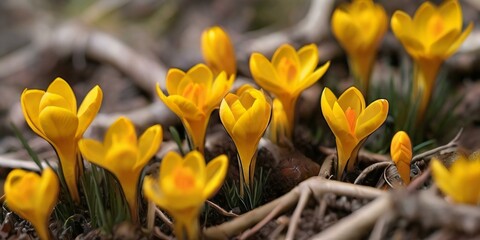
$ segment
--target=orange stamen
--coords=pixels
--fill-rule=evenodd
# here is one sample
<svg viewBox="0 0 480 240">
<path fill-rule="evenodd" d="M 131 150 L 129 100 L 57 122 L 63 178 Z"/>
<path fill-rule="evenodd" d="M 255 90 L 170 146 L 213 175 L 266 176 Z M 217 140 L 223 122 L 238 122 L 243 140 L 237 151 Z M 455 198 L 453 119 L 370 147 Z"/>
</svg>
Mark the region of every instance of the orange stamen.
<svg viewBox="0 0 480 240">
<path fill-rule="evenodd" d="M 357 115 L 355 111 L 350 107 L 349 106 L 345 112 L 345 115 L 349 124 L 349 127 L 352 134 L 356 133 L 355 132 L 355 129 L 356 125 Z"/>
</svg>

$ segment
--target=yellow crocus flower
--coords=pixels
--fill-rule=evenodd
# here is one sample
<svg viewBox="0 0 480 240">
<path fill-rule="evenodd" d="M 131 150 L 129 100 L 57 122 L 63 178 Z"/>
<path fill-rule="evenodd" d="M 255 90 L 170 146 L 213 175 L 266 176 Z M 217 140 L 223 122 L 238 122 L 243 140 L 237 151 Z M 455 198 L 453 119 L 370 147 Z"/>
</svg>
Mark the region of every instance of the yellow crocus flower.
<svg viewBox="0 0 480 240">
<path fill-rule="evenodd" d="M 45 240 L 52 239 L 48 228 L 50 216 L 58 200 L 59 188 L 59 181 L 54 171 L 49 168 L 45 168 L 40 177 L 37 173 L 16 169 L 10 172 L 7 177 L 4 187 L 5 193 L 5 197 L 8 208 L 14 212 L 22 218 L 27 220 L 32 223 L 40 239 Z"/>
<path fill-rule="evenodd" d="M 407 133 L 403 131 L 398 131 L 393 137 L 391 142 L 390 151 L 391 157 L 397 168 L 400 176 L 405 184 L 408 185 L 410 182 L 410 163 L 412 159 L 412 146 L 411 141 Z"/>
<path fill-rule="evenodd" d="M 387 100 L 383 99 L 376 100 L 366 107 L 365 101 L 361 92 L 356 87 L 349 87 L 338 99 L 329 88 L 325 88 L 321 97 L 321 106 L 322 112 L 326 121 L 336 138 L 336 144 L 338 157 L 337 168 L 337 179 L 341 179 L 345 168 L 348 163 L 347 171 L 352 171 L 357 158 L 358 151 L 366 138 L 384 123 L 387 117 L 389 104 Z"/>
<path fill-rule="evenodd" d="M 231 75 L 228 79 L 225 72 L 222 72 L 214 78 L 211 70 L 205 64 L 197 64 L 186 73 L 178 69 L 170 69 L 167 74 L 166 81 L 166 86 L 169 96 L 166 96 L 157 83 L 157 92 L 160 98 L 167 106 L 171 110 L 180 118 L 187 132 L 193 147 L 203 153 L 204 151 L 204 144 L 206 131 L 211 112 L 218 107 L 222 99 L 230 89 L 235 75 Z"/>
<path fill-rule="evenodd" d="M 259 53 L 253 53 L 250 58 L 250 69 L 253 77 L 258 85 L 264 89 L 274 94 L 282 103 L 288 119 L 289 131 L 287 137 L 292 140 L 295 116 L 295 106 L 298 98 L 302 91 L 311 86 L 323 76 L 331 63 L 329 61 L 316 70 L 319 59 L 318 49 L 316 45 L 312 44 L 303 47 L 297 51 L 290 45 L 284 44 L 277 49 L 274 54 L 271 63 L 266 57 Z"/>
<path fill-rule="evenodd" d="M 87 160 L 113 173 L 119 182 L 124 193 L 130 209 L 131 217 L 134 222 L 138 221 L 138 193 L 137 188 L 141 172 L 144 167 L 157 152 L 161 144 L 163 136 L 162 126 L 158 125 L 151 126 L 142 134 L 138 140 L 134 125 L 130 120 L 124 117 L 119 117 L 109 128 L 106 133 L 103 143 L 92 139 L 82 139 L 79 143 L 79 147 L 82 154 Z"/>
<path fill-rule="evenodd" d="M 239 166 L 242 172 L 243 180 L 241 184 L 240 190 L 243 194 L 243 181 L 249 186 L 253 183 L 256 160 L 256 155 L 258 144 L 266 129 L 270 119 L 271 113 L 271 105 L 267 100 L 263 92 L 247 85 L 249 87 L 243 87 L 238 90 L 236 94 L 229 93 L 222 101 L 219 112 L 221 121 L 229 135 L 233 140 L 237 149 L 239 160 Z"/>
<path fill-rule="evenodd" d="M 86 96 L 78 110 L 75 96 L 73 91 L 66 81 L 60 78 L 56 78 L 49 86 L 46 91 L 33 89 L 25 89 L 21 96 L 21 104 L 24 116 L 28 124 L 33 131 L 41 137 L 48 141 L 55 149 L 60 160 L 63 175 L 73 200 L 78 203 L 80 199 L 77 187 L 78 172 L 81 171 L 82 166 L 77 158 L 78 151 L 77 146 L 79 140 L 98 112 L 101 105 L 103 94 L 99 86 L 95 86 Z"/>
<path fill-rule="evenodd" d="M 368 88 L 372 70 L 378 46 L 387 30 L 388 26 L 387 14 L 382 6 L 373 2 L 372 0 L 355 0 L 350 4 L 342 5 L 334 11 L 331 22 L 333 33 L 343 48 L 347 52 L 351 69 L 354 76 L 357 81 L 357 86 L 365 96 L 368 92 Z"/>
<path fill-rule="evenodd" d="M 222 185 L 228 169 L 228 159 L 226 155 L 221 155 L 211 160 L 206 166 L 203 155 L 197 151 L 192 151 L 183 158 L 176 152 L 168 152 L 161 161 L 159 177 L 160 178 L 156 179 L 150 176 L 146 176 L 143 185 L 143 191 L 146 198 L 152 201 L 157 205 L 168 212 L 175 219 L 175 225 L 174 230 L 177 239 L 199 239 L 199 224 L 198 219 L 200 211 L 206 199 L 211 198 Z M 185 237 L 184 233 L 188 234 Z"/>
<path fill-rule="evenodd" d="M 269 125 L 267 131 L 267 135 L 270 140 L 277 145 L 281 145 L 284 140 L 288 139 L 286 134 L 290 132 L 289 128 L 288 121 L 285 111 L 281 102 L 279 99 L 275 98 L 272 104 L 272 117 Z"/>
<path fill-rule="evenodd" d="M 414 98 L 421 96 L 421 101 L 419 107 L 419 119 L 423 118 L 424 112 L 429 103 L 436 78 L 440 67 L 444 60 L 450 57 L 459 47 L 472 30 L 473 23 L 469 24 L 466 29 L 462 32 L 462 12 L 461 7 L 457 0 L 445 0 L 440 6 L 436 6 L 429 2 L 424 2 L 418 9 L 412 19 L 409 15 L 401 11 L 396 11 L 393 16 L 391 22 L 391 26 L 395 35 L 400 41 L 408 53 L 415 60 L 414 71 L 414 80 L 412 96 Z"/>
<path fill-rule="evenodd" d="M 451 166 L 449 170 L 442 164 L 440 160 L 433 158 L 431 161 L 431 166 L 433 178 L 438 187 L 443 193 L 451 198 L 455 202 L 476 205 L 480 203 L 480 184 L 477 183 L 480 181 L 480 151 L 472 154 L 467 158 L 462 155 L 458 155 L 456 159 Z"/>
<path fill-rule="evenodd" d="M 214 75 L 218 75 L 220 72 L 225 71 L 228 76 L 235 75 L 237 70 L 236 65 L 236 61 L 234 49 L 229 36 L 222 28 L 218 26 L 214 26 L 203 31 L 201 41 L 202 52 L 206 63 L 211 69 Z"/>
</svg>

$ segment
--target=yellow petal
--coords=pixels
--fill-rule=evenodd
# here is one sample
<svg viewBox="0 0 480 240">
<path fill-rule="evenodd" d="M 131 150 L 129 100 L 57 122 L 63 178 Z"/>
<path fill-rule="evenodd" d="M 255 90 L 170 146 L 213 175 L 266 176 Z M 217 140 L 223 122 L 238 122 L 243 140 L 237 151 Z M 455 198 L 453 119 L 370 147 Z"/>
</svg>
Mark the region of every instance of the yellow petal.
<svg viewBox="0 0 480 240">
<path fill-rule="evenodd" d="M 236 122 L 236 120 L 229 106 L 227 98 L 238 98 L 236 95 L 229 93 L 221 103 L 220 105 L 219 114 L 222 124 L 224 125 L 228 132 L 232 132 L 231 131 Z"/>
<path fill-rule="evenodd" d="M 323 115 L 326 121 L 334 135 L 338 137 L 347 136 L 349 135 L 348 123 L 345 117 L 341 117 L 339 121 L 334 113 L 334 105 L 339 105 L 336 103 L 337 99 L 333 93 L 329 88 L 325 87 L 321 97 L 321 107 Z M 342 114 L 343 110 L 340 108 L 341 112 L 338 112 L 340 110 L 336 110 L 337 112 L 336 114 Z"/>
<path fill-rule="evenodd" d="M 397 36 L 395 37 L 399 38 L 401 41 L 403 37 L 408 36 L 412 37 L 413 36 L 414 28 L 412 21 L 412 20 L 409 15 L 402 11 L 397 10 L 393 15 L 391 21 L 391 26 L 393 33 Z"/>
<path fill-rule="evenodd" d="M 157 205 L 163 208 L 167 208 L 168 206 L 168 200 L 163 191 L 161 190 L 157 180 L 150 176 L 146 176 L 143 181 L 143 192 L 146 198 L 152 201 Z"/>
<path fill-rule="evenodd" d="M 174 169 L 181 165 L 182 165 L 183 160 L 181 156 L 177 153 L 172 151 L 166 154 L 163 158 L 161 162 L 159 177 L 159 182 L 162 183 L 164 178 L 168 176 Z"/>
<path fill-rule="evenodd" d="M 91 123 L 97 114 L 100 108 L 102 102 L 103 96 L 103 92 L 99 86 L 95 86 L 86 96 L 83 101 L 79 108 L 77 115 L 79 120 L 79 126 L 76 133 L 77 138 L 80 138 Z"/>
<path fill-rule="evenodd" d="M 41 102 L 40 100 L 39 108 L 40 112 L 47 107 L 52 106 L 62 108 L 76 114 L 76 111 L 72 111 L 72 108 L 63 96 L 59 95 L 60 94 L 46 92 L 42 97 Z"/>
<path fill-rule="evenodd" d="M 205 160 L 203 156 L 200 152 L 196 151 L 193 151 L 188 153 L 185 157 L 183 161 L 183 166 L 191 169 L 196 175 L 196 180 L 203 184 L 205 183 L 206 179 Z"/>
<path fill-rule="evenodd" d="M 77 112 L 77 105 L 75 96 L 70 86 L 66 81 L 61 78 L 56 78 L 49 86 L 46 91 L 47 93 L 51 93 L 56 94 L 62 96 L 62 98 L 64 98 L 65 103 L 72 112 Z"/>
<path fill-rule="evenodd" d="M 449 29 L 456 29 L 457 31 L 461 31 L 462 27 L 462 12 L 460 4 L 456 1 L 452 0 L 447 0 L 442 3 L 442 4 L 438 9 L 439 13 L 444 21 L 445 24 L 447 24 Z"/>
<path fill-rule="evenodd" d="M 41 197 L 41 199 L 36 199 L 37 206 L 37 210 L 43 212 L 40 214 L 47 218 L 50 216 L 58 200 L 59 189 L 60 187 L 58 178 L 55 172 L 50 168 L 45 168 L 42 172 L 41 180 L 37 189 L 38 197 Z"/>
<path fill-rule="evenodd" d="M 446 33 L 440 38 L 433 42 L 430 48 L 430 51 L 433 56 L 438 56 L 443 59 L 447 58 L 446 54 L 451 46 L 456 40 L 460 34 L 459 30 L 453 29 L 450 32 Z"/>
<path fill-rule="evenodd" d="M 425 33 L 428 25 L 429 21 L 433 15 L 437 12 L 437 8 L 431 3 L 427 1 L 426 1 L 419 7 L 415 13 L 413 20 L 414 25 L 416 30 L 420 32 L 416 33 L 419 34 L 419 37 L 426 37 Z"/>
<path fill-rule="evenodd" d="M 103 160 L 104 162 L 105 158 L 106 151 L 102 143 L 92 139 L 81 139 L 78 144 L 80 152 L 81 152 L 85 159 L 97 165 L 103 165 Z"/>
<path fill-rule="evenodd" d="M 383 99 L 379 99 L 371 103 L 359 116 L 357 120 L 356 131 L 356 135 L 359 140 L 365 138 L 372 133 L 381 126 L 386 119 L 388 112 L 389 105 L 387 100 Z"/>
<path fill-rule="evenodd" d="M 56 144 L 62 145 L 65 144 L 70 144 L 75 139 L 75 135 L 78 125 L 78 118 L 71 112 L 62 108 L 56 107 L 46 107 L 39 115 L 40 124 L 46 137 Z"/>
<path fill-rule="evenodd" d="M 110 149 L 116 146 L 115 144 L 123 143 L 135 145 L 137 144 L 137 140 L 135 128 L 132 122 L 128 118 L 121 116 L 110 126 L 105 135 L 104 141 L 104 145 L 105 149 Z"/>
<path fill-rule="evenodd" d="M 106 151 L 105 158 L 102 162 L 96 163 L 100 166 L 108 170 L 114 174 L 117 178 L 121 179 L 127 179 L 126 182 L 136 182 L 139 177 L 134 175 L 137 171 L 134 167 L 137 161 L 138 153 L 136 147 L 130 144 L 120 143 L 113 146 Z"/>
<path fill-rule="evenodd" d="M 332 16 L 332 30 L 336 38 L 344 49 L 349 53 L 354 51 L 358 46 L 358 41 L 351 41 L 356 38 L 362 35 L 360 34 L 358 28 L 356 23 L 355 25 L 355 20 L 351 18 L 350 14 L 341 9 L 336 9 Z"/>
<path fill-rule="evenodd" d="M 39 105 L 42 98 L 45 92 L 40 90 L 29 90 L 25 89 L 21 96 L 21 101 L 22 111 L 24 116 L 27 123 L 34 132 L 42 138 L 47 139 L 41 128 L 39 117 L 40 112 L 39 111 Z"/>
<path fill-rule="evenodd" d="M 212 85 L 213 77 L 213 75 L 210 69 L 204 64 L 198 64 L 193 67 L 186 73 L 186 77 L 190 77 L 192 81 L 196 83 L 200 83 L 204 84 L 209 87 Z"/>
<path fill-rule="evenodd" d="M 442 163 L 438 159 L 434 158 L 433 158 L 430 163 L 431 168 L 432 172 L 432 175 L 437 185 L 444 193 L 448 194 L 452 193 L 452 187 L 450 183 L 451 177 L 450 173 Z"/>
<path fill-rule="evenodd" d="M 283 84 L 287 84 L 289 83 L 298 81 L 300 73 L 301 68 L 300 67 L 300 61 L 296 51 L 290 44 L 284 44 L 278 48 L 273 55 L 271 63 L 276 70 L 278 75 L 280 78 L 279 80 L 283 81 Z"/>
<path fill-rule="evenodd" d="M 206 168 L 206 182 L 205 187 L 203 193 L 203 198 L 207 199 L 212 197 L 215 193 L 222 185 L 226 175 L 228 168 L 228 159 L 226 155 L 220 155 L 209 162 Z"/>
<path fill-rule="evenodd" d="M 228 79 L 227 80 L 227 76 L 225 72 L 220 72 L 222 73 L 218 74 L 212 85 L 211 92 L 207 98 L 207 102 L 205 104 L 209 110 L 216 109 L 219 105 L 224 96 L 227 94 L 230 89 L 233 82 Z"/>
<path fill-rule="evenodd" d="M 280 80 L 275 68 L 262 54 L 258 53 L 253 53 L 250 58 L 250 70 L 254 79 L 255 79 L 256 83 L 266 90 L 275 94 L 278 94 L 285 91 L 284 88 L 285 87 L 282 82 L 279 82 Z"/>
<path fill-rule="evenodd" d="M 182 79 L 184 78 L 185 74 L 184 72 L 178 69 L 173 68 L 168 70 L 166 78 L 166 88 L 168 92 L 168 94 L 172 95 L 175 94 L 182 94 L 180 93 L 184 90 L 183 89 L 179 89 L 178 87 Z M 157 88 L 159 88 L 158 85 Z"/>
<path fill-rule="evenodd" d="M 166 105 L 169 106 L 175 106 L 175 108 L 171 110 L 177 113 L 175 110 L 179 111 L 180 114 L 176 114 L 181 118 L 191 119 L 194 120 L 198 120 L 204 117 L 205 117 L 204 113 L 198 109 L 198 106 L 193 102 L 191 100 L 178 95 L 172 95 L 167 97 L 169 104 Z"/>
<path fill-rule="evenodd" d="M 297 96 L 304 90 L 310 87 L 318 81 L 325 73 L 328 69 L 330 65 L 330 60 L 323 65 L 305 78 L 301 80 L 301 81 L 297 86 L 293 94 L 291 95 L 296 96 Z"/>
<path fill-rule="evenodd" d="M 162 142 L 163 134 L 161 125 L 157 124 L 148 128 L 140 137 L 138 142 L 139 158 L 134 168 L 143 168 L 148 162 L 157 152 Z"/>
<path fill-rule="evenodd" d="M 358 116 L 365 108 L 365 102 L 364 98 L 362 94 L 358 89 L 354 87 L 349 87 L 338 99 L 338 103 L 343 110 L 344 111 L 346 111 L 349 107 L 353 110 L 354 110 L 357 115 Z"/>
<path fill-rule="evenodd" d="M 473 29 L 473 24 L 471 21 L 467 27 L 457 39 L 450 47 L 447 52 L 446 55 L 446 56 L 450 56 L 456 52 L 457 50 L 468 36 L 471 32 Z"/>
</svg>

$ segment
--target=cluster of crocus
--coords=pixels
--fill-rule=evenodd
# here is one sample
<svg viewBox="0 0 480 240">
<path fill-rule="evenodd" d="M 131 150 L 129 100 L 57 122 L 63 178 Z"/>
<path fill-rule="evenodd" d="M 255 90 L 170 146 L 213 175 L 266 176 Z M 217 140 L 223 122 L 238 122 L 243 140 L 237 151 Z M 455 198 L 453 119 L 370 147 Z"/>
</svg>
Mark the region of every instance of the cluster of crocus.
<svg viewBox="0 0 480 240">
<path fill-rule="evenodd" d="M 220 27 L 214 26 L 203 31 L 201 40 L 202 52 L 206 63 L 210 68 L 215 75 L 219 74 L 224 70 L 229 77 L 236 74 L 236 61 L 234 49 L 230 39 L 227 33 Z"/>
<path fill-rule="evenodd" d="M 391 142 L 390 151 L 391 157 L 397 168 L 399 174 L 404 184 L 407 185 L 410 183 L 410 163 L 412 159 L 412 146 L 411 141 L 407 133 L 403 131 L 398 131 L 394 136 Z"/>
<path fill-rule="evenodd" d="M 131 217 L 134 222 L 138 222 L 138 189 L 138 185 L 141 172 L 143 168 L 158 150 L 162 141 L 162 127 L 158 125 L 151 126 L 142 134 L 138 140 L 133 122 L 124 117 L 120 117 L 117 121 L 112 124 L 106 133 L 103 143 L 92 139 L 82 139 L 79 143 L 79 147 L 82 154 L 87 160 L 113 173 L 119 182 L 124 193 L 130 209 Z"/>
<path fill-rule="evenodd" d="M 159 177 L 155 178 L 148 176 L 144 178 L 143 189 L 145 196 L 170 214 L 175 219 L 175 234 L 178 239 L 200 239 L 198 216 L 203 205 L 206 199 L 212 197 L 221 186 L 226 175 L 228 167 L 228 160 L 225 155 L 221 155 L 215 158 L 205 165 L 205 160 L 202 154 L 197 151 L 189 152 L 183 159 L 178 153 L 170 152 L 166 154 L 161 163 Z"/>
<path fill-rule="evenodd" d="M 230 89 L 233 83 L 234 75 L 227 77 L 226 73 L 222 72 L 215 77 L 209 67 L 203 64 L 198 64 L 185 73 L 181 70 L 177 69 L 170 69 L 167 74 L 166 81 L 166 88 L 169 95 L 166 96 L 157 84 L 157 92 L 160 98 L 181 120 L 189 136 L 193 148 L 203 153 L 204 149 L 205 136 L 210 116 L 213 110 L 219 107 L 220 102 Z"/>
<path fill-rule="evenodd" d="M 312 44 L 307 45 L 301 48 L 297 52 L 291 45 L 285 44 L 277 48 L 270 62 L 264 55 L 257 53 L 253 53 L 250 58 L 250 70 L 254 79 L 259 86 L 273 94 L 281 101 L 288 120 L 288 132 L 287 137 L 292 140 L 293 130 L 294 132 L 295 112 L 296 103 L 301 93 L 306 89 L 318 81 L 328 69 L 330 62 L 328 62 L 316 69 L 319 59 L 318 49 L 316 45 Z"/>
<path fill-rule="evenodd" d="M 480 182 L 480 152 L 477 152 L 470 155 L 468 158 L 463 155 L 458 155 L 448 171 L 441 161 L 435 158 L 431 159 L 431 166 L 433 178 L 435 182 L 441 191 L 455 202 L 460 203 L 476 205 L 480 202 L 480 185 L 476 183 Z"/>
<path fill-rule="evenodd" d="M 256 159 L 256 155 L 258 144 L 266 129 L 270 119 L 271 113 L 271 105 L 262 91 L 255 89 L 249 85 L 245 85 L 238 90 L 236 94 L 229 93 L 222 101 L 219 112 L 221 120 L 225 128 L 233 140 L 238 151 L 240 174 L 244 179 L 239 182 L 241 183 L 240 192 L 243 193 L 243 181 L 250 187 L 250 183 L 253 183 Z"/>
<path fill-rule="evenodd" d="M 43 171 L 41 176 L 35 173 L 22 170 L 16 169 L 9 173 L 4 186 L 5 198 L 8 208 L 23 218 L 32 223 L 40 239 L 45 240 L 52 239 L 48 226 L 50 216 L 57 202 L 59 191 L 59 181 L 57 176 L 53 170 L 49 168 L 45 168 Z"/>
<path fill-rule="evenodd" d="M 424 2 L 415 13 L 413 19 L 403 11 L 396 11 L 393 16 L 391 22 L 391 26 L 395 35 L 400 41 L 405 49 L 415 62 L 414 69 L 414 80 L 412 96 L 415 99 L 420 97 L 421 101 L 418 109 L 418 119 L 422 118 L 430 100 L 439 69 L 442 63 L 454 53 L 469 34 L 474 26 L 471 22 L 462 33 L 462 12 L 461 7 L 457 0 L 445 0 L 440 6 L 436 6 L 429 2 Z"/>
<path fill-rule="evenodd" d="M 93 120 L 99 110 L 103 98 L 102 90 L 97 86 L 92 89 L 86 96 L 77 111 L 77 102 L 73 91 L 66 81 L 60 78 L 56 78 L 49 86 L 46 91 L 33 89 L 26 89 L 21 96 L 21 104 L 24 116 L 28 124 L 33 131 L 41 137 L 49 142 L 55 149 L 60 160 L 63 175 L 72 198 L 75 202 L 79 203 L 80 199 L 77 186 L 78 173 L 82 171 L 82 166 L 78 157 L 78 141 L 82 138 L 83 134 Z"/>
<path fill-rule="evenodd" d="M 350 4 L 346 4 L 342 5 L 333 12 L 331 23 L 333 32 L 335 36 L 348 55 L 350 67 L 356 81 L 356 85 L 364 95 L 368 96 L 368 88 L 372 70 L 378 46 L 388 28 L 388 21 L 386 13 L 384 9 L 381 5 L 375 3 L 371 0 L 355 0 Z"/>
<path fill-rule="evenodd" d="M 389 104 L 387 100 L 383 99 L 376 100 L 366 107 L 365 101 L 361 92 L 356 87 L 349 87 L 338 99 L 329 88 L 325 88 L 321 97 L 321 106 L 322 112 L 328 125 L 334 134 L 336 139 L 337 155 L 338 155 L 337 166 L 337 179 L 341 179 L 345 168 L 347 165 L 347 171 L 351 172 L 354 167 L 360 147 L 367 137 L 383 124 L 387 117 Z"/>
</svg>

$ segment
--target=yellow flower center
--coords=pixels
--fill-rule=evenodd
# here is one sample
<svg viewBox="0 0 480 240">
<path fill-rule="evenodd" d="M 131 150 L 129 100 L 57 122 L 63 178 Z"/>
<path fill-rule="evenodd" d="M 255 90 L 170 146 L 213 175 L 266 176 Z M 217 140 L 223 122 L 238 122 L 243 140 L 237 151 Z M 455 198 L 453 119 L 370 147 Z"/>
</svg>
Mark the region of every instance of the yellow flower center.
<svg viewBox="0 0 480 240">
<path fill-rule="evenodd" d="M 186 98 L 192 100 L 201 110 L 204 103 L 206 90 L 204 86 L 200 84 L 196 83 L 189 83 L 185 88 L 182 95 Z"/>
<path fill-rule="evenodd" d="M 349 124 L 349 127 L 352 135 L 353 134 L 354 136 L 355 132 L 356 122 L 357 116 L 356 112 L 350 107 L 349 106 L 345 112 L 345 115 Z"/>
<path fill-rule="evenodd" d="M 191 170 L 187 168 L 178 168 L 174 171 L 173 176 L 173 181 L 176 188 L 183 191 L 188 191 L 192 190 L 195 186 L 195 179 L 193 175 Z"/>
<path fill-rule="evenodd" d="M 283 57 L 280 61 L 277 69 L 280 75 L 285 77 L 287 83 L 290 83 L 296 79 L 297 71 L 297 69 L 294 63 L 289 59 L 285 57 Z"/>
</svg>

